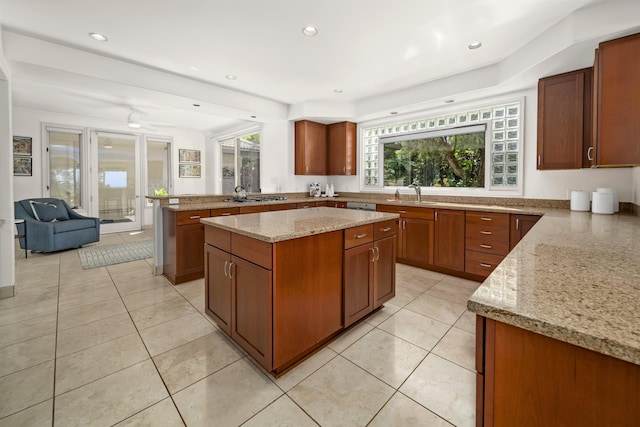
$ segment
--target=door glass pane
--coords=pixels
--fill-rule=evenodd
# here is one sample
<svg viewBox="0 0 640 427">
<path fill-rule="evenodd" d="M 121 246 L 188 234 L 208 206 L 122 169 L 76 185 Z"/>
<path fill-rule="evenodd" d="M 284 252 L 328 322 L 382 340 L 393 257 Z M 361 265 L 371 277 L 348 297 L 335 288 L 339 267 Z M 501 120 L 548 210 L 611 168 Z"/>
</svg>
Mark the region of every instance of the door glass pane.
<svg viewBox="0 0 640 427">
<path fill-rule="evenodd" d="M 49 145 L 49 193 L 50 197 L 65 200 L 73 209 L 82 206 L 81 191 L 80 155 L 81 145 L 81 134 L 56 131 L 48 131 Z"/>
<path fill-rule="evenodd" d="M 126 222 L 135 222 L 136 204 L 135 186 L 136 180 L 135 155 L 135 140 L 113 136 L 106 136 L 98 135 L 98 182 L 99 218 L 103 223 Z"/>
<path fill-rule="evenodd" d="M 146 195 L 165 195 L 169 193 L 169 164 L 170 143 L 166 141 L 156 140 L 147 140 L 147 188 Z"/>
</svg>

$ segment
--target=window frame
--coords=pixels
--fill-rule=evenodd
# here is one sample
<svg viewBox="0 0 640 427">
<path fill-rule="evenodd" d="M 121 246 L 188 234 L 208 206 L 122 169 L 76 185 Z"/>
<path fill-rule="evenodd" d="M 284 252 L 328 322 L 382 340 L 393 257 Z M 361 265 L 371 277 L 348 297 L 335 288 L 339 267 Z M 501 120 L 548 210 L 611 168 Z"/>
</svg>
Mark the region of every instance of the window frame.
<svg viewBox="0 0 640 427">
<path fill-rule="evenodd" d="M 524 188 L 524 140 L 525 96 L 515 98 L 497 99 L 489 103 L 478 104 L 470 103 L 457 105 L 455 109 L 439 110 L 425 110 L 418 113 L 402 115 L 394 115 L 393 119 L 387 118 L 374 120 L 360 123 L 358 127 L 359 167 L 362 172 L 359 178 L 359 187 L 361 192 L 381 193 L 379 192 L 391 193 L 398 189 L 402 192 L 413 194 L 413 190 L 406 186 L 401 187 L 389 186 L 384 186 L 384 158 L 383 145 L 377 140 L 377 151 L 378 185 L 365 185 L 366 171 L 365 167 L 367 140 L 367 131 L 374 129 L 396 127 L 400 125 L 424 120 L 428 121 L 434 118 L 457 116 L 472 111 L 479 111 L 494 110 L 510 106 L 517 105 L 518 111 L 517 118 L 519 124 L 513 129 L 517 130 L 517 185 L 509 186 L 496 186 L 492 184 L 494 136 L 493 121 L 497 120 L 492 116 L 488 119 L 481 119 L 462 125 L 441 126 L 433 130 L 444 130 L 469 125 L 486 123 L 485 152 L 485 188 L 435 187 L 421 187 L 423 194 L 450 196 L 507 197 L 522 197 Z M 398 135 L 408 135 L 411 133 L 422 132 L 426 129 L 420 129 L 413 132 L 402 132 Z M 505 146 L 505 156 L 507 151 Z"/>
<path fill-rule="evenodd" d="M 224 194 L 223 189 L 223 178 L 222 174 L 223 170 L 223 162 L 222 143 L 230 140 L 234 140 L 234 188 L 239 185 L 240 179 L 240 172 L 238 167 L 239 153 L 239 147 L 237 143 L 238 139 L 244 136 L 258 134 L 260 138 L 260 148 L 258 152 L 260 161 L 262 162 L 263 152 L 263 128 L 260 126 L 252 126 L 254 127 L 243 128 L 228 134 L 215 138 L 215 142 L 217 146 L 216 154 L 218 158 L 217 162 L 218 168 L 215 177 L 218 189 L 220 194 Z M 262 166 L 259 174 L 260 188 L 262 187 Z M 252 188 L 251 192 L 258 192 L 259 188 L 254 191 Z"/>
</svg>

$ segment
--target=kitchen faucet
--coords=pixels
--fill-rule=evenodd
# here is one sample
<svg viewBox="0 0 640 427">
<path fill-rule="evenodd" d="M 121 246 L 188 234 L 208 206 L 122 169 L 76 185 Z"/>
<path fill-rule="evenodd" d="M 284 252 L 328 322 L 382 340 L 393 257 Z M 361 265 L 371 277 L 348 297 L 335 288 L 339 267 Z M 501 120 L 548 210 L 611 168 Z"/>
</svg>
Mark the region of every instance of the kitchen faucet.
<svg viewBox="0 0 640 427">
<path fill-rule="evenodd" d="M 418 203 L 421 202 L 421 187 L 415 183 L 413 183 L 408 187 L 414 189 L 416 193 L 417 201 Z"/>
</svg>

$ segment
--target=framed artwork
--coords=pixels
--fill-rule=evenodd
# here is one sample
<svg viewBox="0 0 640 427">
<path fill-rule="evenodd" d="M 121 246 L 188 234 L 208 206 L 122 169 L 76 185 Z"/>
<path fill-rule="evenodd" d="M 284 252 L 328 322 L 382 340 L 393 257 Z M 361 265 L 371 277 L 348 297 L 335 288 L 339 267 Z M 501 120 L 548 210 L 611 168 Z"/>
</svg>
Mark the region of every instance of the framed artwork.
<svg viewBox="0 0 640 427">
<path fill-rule="evenodd" d="M 179 163 L 201 163 L 201 157 L 200 150 L 179 149 Z"/>
<path fill-rule="evenodd" d="M 32 176 L 32 157 L 20 157 L 14 156 L 14 176 Z"/>
<path fill-rule="evenodd" d="M 197 164 L 179 163 L 179 178 L 188 177 L 201 178 L 201 164 Z"/>
<path fill-rule="evenodd" d="M 17 136 L 13 136 L 13 154 L 16 156 L 32 156 L 32 138 L 30 137 Z"/>
</svg>

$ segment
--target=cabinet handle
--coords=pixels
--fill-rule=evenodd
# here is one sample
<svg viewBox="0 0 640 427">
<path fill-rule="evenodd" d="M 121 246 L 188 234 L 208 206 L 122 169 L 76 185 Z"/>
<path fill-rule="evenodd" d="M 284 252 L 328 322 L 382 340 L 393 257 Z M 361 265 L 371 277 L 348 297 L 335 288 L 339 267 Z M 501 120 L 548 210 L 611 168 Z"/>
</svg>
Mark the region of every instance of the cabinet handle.
<svg viewBox="0 0 640 427">
<path fill-rule="evenodd" d="M 307 165 L 306 167 L 305 165 L 305 170 L 308 174 L 308 170 L 309 170 Z"/>
<path fill-rule="evenodd" d="M 492 232 L 490 231 L 482 231 L 481 229 L 480 233 L 484 235 L 492 235 Z"/>
<path fill-rule="evenodd" d="M 376 246 L 375 248 L 376 252 L 376 259 L 374 260 L 378 261 L 380 258 L 380 251 L 379 247 Z"/>
<path fill-rule="evenodd" d="M 232 266 L 234 266 L 234 263 L 233 262 L 229 262 L 229 266 L 228 271 L 229 272 L 228 277 L 231 279 L 233 279 L 232 272 Z"/>
<path fill-rule="evenodd" d="M 486 217 L 481 217 L 480 219 L 484 221 L 492 221 L 493 219 L 494 218 Z"/>
<path fill-rule="evenodd" d="M 232 214 L 229 212 L 225 212 L 224 214 L 223 212 L 221 216 L 228 216 Z"/>
<path fill-rule="evenodd" d="M 198 215 L 193 215 L 195 216 L 190 216 L 190 219 L 197 219 L 202 218 Z"/>
<path fill-rule="evenodd" d="M 592 155 L 593 153 L 594 147 L 589 147 L 588 149 L 587 156 L 589 161 L 593 161 L 594 160 Z"/>
<path fill-rule="evenodd" d="M 228 277 L 227 271 L 228 261 L 226 260 L 225 259 L 224 272 L 225 277 Z"/>
<path fill-rule="evenodd" d="M 516 220 L 516 229 L 520 229 L 519 228 L 520 219 L 518 217 Z"/>
<path fill-rule="evenodd" d="M 403 230 L 406 229 L 406 221 L 402 221 L 402 226 Z"/>
<path fill-rule="evenodd" d="M 438 218 L 438 213 L 436 210 L 435 215 L 435 217 L 434 218 L 436 222 Z"/>
<path fill-rule="evenodd" d="M 491 249 L 492 247 L 492 245 L 482 244 L 480 244 L 480 247 L 487 249 Z"/>
<path fill-rule="evenodd" d="M 481 263 L 480 262 L 480 266 L 483 267 L 487 268 L 491 268 L 492 266 L 491 264 Z"/>
<path fill-rule="evenodd" d="M 538 166 L 542 165 L 541 164 L 541 157 L 542 156 L 538 155 Z"/>
<path fill-rule="evenodd" d="M 360 239 L 365 237 L 368 235 L 365 233 L 361 234 L 359 234 L 355 236 L 356 239 Z"/>
<path fill-rule="evenodd" d="M 343 173 L 347 174 L 346 173 L 346 166 L 344 166 L 343 169 Z"/>
<path fill-rule="evenodd" d="M 386 232 L 391 231 L 392 228 L 390 227 L 386 227 L 380 230 L 383 232 Z"/>
<path fill-rule="evenodd" d="M 406 212 L 406 210 L 399 210 L 398 213 L 403 214 L 407 213 Z"/>
<path fill-rule="evenodd" d="M 369 248 L 370 254 L 371 252 L 371 257 L 370 262 L 375 262 L 375 253 L 374 248 Z"/>
</svg>

